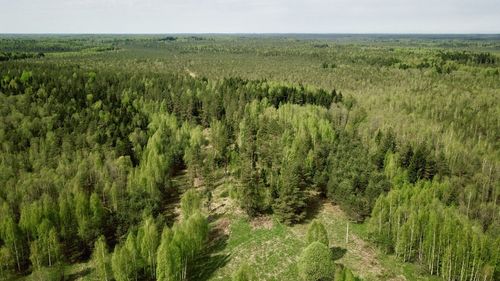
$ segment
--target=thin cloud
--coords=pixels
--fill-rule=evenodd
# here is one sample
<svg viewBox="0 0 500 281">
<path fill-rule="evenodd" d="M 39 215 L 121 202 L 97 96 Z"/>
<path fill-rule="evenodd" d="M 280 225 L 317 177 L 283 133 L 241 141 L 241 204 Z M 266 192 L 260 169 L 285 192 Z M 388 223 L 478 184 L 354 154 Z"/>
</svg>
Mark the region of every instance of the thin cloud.
<svg viewBox="0 0 500 281">
<path fill-rule="evenodd" d="M 495 0 L 420 0 L 416 1 L 400 0 L 259 0 L 252 1 L 234 0 L 40 0 L 0 0 L 0 33 L 45 33 L 49 32 L 94 33 L 192 33 L 215 32 L 270 32 L 325 33 L 368 33 L 372 32 L 381 33 L 500 33 L 500 2 Z"/>
</svg>

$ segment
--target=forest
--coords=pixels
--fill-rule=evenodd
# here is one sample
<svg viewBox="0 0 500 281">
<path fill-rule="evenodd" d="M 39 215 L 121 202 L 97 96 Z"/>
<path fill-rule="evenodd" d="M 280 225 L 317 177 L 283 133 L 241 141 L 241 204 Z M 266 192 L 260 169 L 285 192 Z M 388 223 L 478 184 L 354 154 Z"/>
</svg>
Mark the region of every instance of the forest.
<svg viewBox="0 0 500 281">
<path fill-rule="evenodd" d="M 169 280 L 336 280 L 427 280 L 500 281 L 500 36 L 285 35 L 0 35 L 0 280 L 104 280 L 108 281 Z"/>
</svg>

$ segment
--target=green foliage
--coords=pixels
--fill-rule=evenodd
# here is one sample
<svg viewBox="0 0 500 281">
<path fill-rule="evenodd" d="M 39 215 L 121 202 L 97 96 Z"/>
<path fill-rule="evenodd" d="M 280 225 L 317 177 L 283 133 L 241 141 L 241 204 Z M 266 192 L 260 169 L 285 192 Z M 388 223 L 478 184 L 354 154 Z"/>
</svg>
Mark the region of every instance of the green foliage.
<svg viewBox="0 0 500 281">
<path fill-rule="evenodd" d="M 428 271 L 449 280 L 479 276 L 487 281 L 493 279 L 493 274 L 489 269 L 498 262 L 498 253 L 494 249 L 498 247 L 498 240 L 486 235 L 465 217 L 452 207 L 445 206 L 442 202 L 446 197 L 451 188 L 449 183 L 426 182 L 422 181 L 415 185 L 406 185 L 398 189 L 393 190 L 386 195 L 379 198 L 373 210 L 369 224 L 372 235 L 387 251 L 393 252 L 404 261 L 417 261 L 423 264 Z M 395 210 L 393 206 L 399 206 Z"/>
<path fill-rule="evenodd" d="M 161 238 L 161 242 L 157 252 L 157 265 L 156 270 L 157 280 L 184 280 L 192 278 L 193 270 L 197 258 L 204 250 L 206 241 L 208 237 L 209 226 L 206 218 L 199 213 L 195 213 L 185 220 L 175 224 L 171 231 L 168 227 L 164 229 Z"/>
<path fill-rule="evenodd" d="M 310 244 L 314 242 L 319 242 L 324 244 L 329 247 L 329 240 L 327 231 L 323 224 L 318 220 L 316 219 L 311 222 L 307 231 L 306 240 L 308 244 Z"/>
<path fill-rule="evenodd" d="M 230 148 L 228 146 L 230 145 L 231 141 L 227 126 L 226 124 L 220 121 L 216 120 L 210 124 L 210 135 L 211 137 L 210 142 L 213 147 L 215 156 L 214 157 L 215 162 L 227 168 L 229 153 Z"/>
<path fill-rule="evenodd" d="M 141 164 L 132 176 L 131 188 L 136 192 L 144 192 L 154 199 L 159 199 L 162 192 L 172 192 L 171 188 L 170 177 L 172 168 L 180 152 L 177 144 L 178 140 L 176 134 L 178 126 L 177 119 L 167 114 L 157 114 L 153 119 L 148 128 L 152 133 L 142 154 Z"/>
<path fill-rule="evenodd" d="M 42 268 L 33 272 L 26 280 L 31 281 L 31 280 L 35 281 L 37 280 L 58 281 L 64 278 L 64 269 L 63 265 L 58 265 L 47 268 Z"/>
<path fill-rule="evenodd" d="M 106 242 L 104 236 L 100 236 L 94 245 L 94 248 L 92 256 L 92 262 L 93 262 L 96 274 L 100 280 L 111 280 L 111 276 L 110 259 Z"/>
<path fill-rule="evenodd" d="M 303 250 L 298 262 L 299 277 L 305 281 L 333 280 L 335 272 L 335 266 L 331 257 L 331 253 L 329 248 L 325 244 L 318 242 L 313 242 Z"/>
<path fill-rule="evenodd" d="M 199 177 L 203 166 L 202 160 L 202 148 L 204 140 L 202 131 L 200 127 L 195 127 L 190 133 L 189 144 L 185 150 L 184 156 L 184 160 L 187 165 L 191 183 L 191 185 L 194 185 L 195 178 Z"/>
<path fill-rule="evenodd" d="M 194 189 L 188 189 L 183 195 L 181 199 L 181 212 L 184 219 L 187 219 L 192 215 L 197 212 L 201 212 L 202 202 L 202 198 L 200 193 Z"/>
<path fill-rule="evenodd" d="M 372 162 L 366 161 L 366 157 L 369 153 L 356 136 L 352 138 L 347 135 L 341 134 L 334 148 L 330 153 L 329 158 L 331 173 L 327 185 L 327 196 L 340 205 L 355 219 L 361 220 L 369 215 L 372 207 L 379 195 L 389 190 L 389 185 L 384 175 L 377 171 L 376 165 Z"/>
<path fill-rule="evenodd" d="M 369 224 L 376 240 L 387 252 L 393 252 L 403 260 L 420 262 L 431 272 L 447 279 L 496 279 L 496 255 L 489 250 L 497 248 L 498 218 L 498 89 L 498 36 L 435 37 L 385 35 L 329 38 L 295 34 L 289 38 L 238 38 L 231 36 L 78 36 L 5 36 L 0 37 L 0 187 L 0 212 L 0 271 L 8 275 L 34 271 L 33 278 L 46 279 L 62 260 L 72 263 L 87 260 L 97 239 L 103 234 L 116 249 L 111 262 L 117 280 L 167 278 L 176 272 L 183 278 L 191 278 L 195 254 L 206 244 L 207 226 L 197 213 L 200 204 L 196 198 L 181 202 L 184 220 L 173 227 L 164 244 L 158 230 L 171 221 L 169 204 L 178 197 L 176 176 L 187 168 L 190 182 L 203 182 L 209 211 L 220 169 L 224 167 L 223 180 L 232 182 L 240 206 L 251 216 L 269 212 L 288 225 L 303 220 L 309 195 L 318 194 L 341 206 L 351 219 L 362 220 L 373 214 Z M 235 55 L 242 63 L 234 64 Z"/>
<path fill-rule="evenodd" d="M 27 71 L 23 71 L 21 75 L 20 80 L 22 83 L 27 84 L 31 79 L 33 74 L 31 73 L 33 72 Z"/>
<path fill-rule="evenodd" d="M 160 242 L 159 231 L 155 222 L 152 217 L 146 217 L 139 229 L 137 235 L 137 247 L 139 251 L 141 258 L 144 262 L 145 267 L 145 271 L 149 274 L 151 279 L 155 279 L 155 272 L 157 261 L 157 257 L 156 253 L 158 246 Z"/>
<path fill-rule="evenodd" d="M 335 271 L 335 276 L 334 280 L 337 281 L 361 281 L 362 279 L 358 277 L 354 276 L 354 274 L 347 268 L 342 267 L 344 266 L 338 265 L 337 264 Z"/>
<path fill-rule="evenodd" d="M 111 262 L 112 270 L 115 280 L 120 281 L 124 281 L 133 280 L 135 275 L 139 268 L 134 267 L 134 263 L 130 261 L 134 258 L 130 252 L 127 247 L 123 247 L 119 245 L 117 245 L 114 250 L 112 255 Z"/>
<path fill-rule="evenodd" d="M 280 177 L 280 182 L 278 186 L 278 195 L 273 205 L 273 210 L 279 219 L 287 224 L 289 224 L 301 221 L 305 216 L 305 206 L 306 206 L 304 193 L 305 185 L 304 171 L 298 162 L 290 160 L 283 163 L 282 170 Z"/>
</svg>

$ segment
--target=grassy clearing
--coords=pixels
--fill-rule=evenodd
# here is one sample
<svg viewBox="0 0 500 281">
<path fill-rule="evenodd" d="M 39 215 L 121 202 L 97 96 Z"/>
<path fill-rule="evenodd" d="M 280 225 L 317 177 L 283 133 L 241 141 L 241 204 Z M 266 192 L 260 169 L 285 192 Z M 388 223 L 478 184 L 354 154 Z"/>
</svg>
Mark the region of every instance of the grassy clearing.
<svg viewBox="0 0 500 281">
<path fill-rule="evenodd" d="M 276 224 L 270 229 L 263 228 L 259 229 L 253 229 L 249 221 L 240 218 L 233 221 L 230 230 L 230 237 L 225 250 L 230 256 L 230 260 L 227 265 L 217 270 L 210 280 L 230 280 L 231 276 L 238 268 L 244 264 L 248 265 L 255 270 L 258 280 L 294 280 L 297 275 L 296 260 L 304 246 L 304 242 L 297 238 L 290 229 L 280 224 Z"/>
<path fill-rule="evenodd" d="M 229 236 L 226 247 L 221 252 L 229 256 L 228 262 L 222 267 L 216 270 L 209 280 L 230 280 L 232 273 L 245 264 L 254 269 L 259 280 L 295 280 L 297 275 L 296 261 L 305 245 L 305 237 L 310 221 L 290 227 L 281 224 L 269 218 L 261 218 L 250 220 L 240 214 L 228 213 L 218 221 L 230 219 Z M 393 256 L 385 254 L 368 241 L 367 233 L 365 224 L 350 223 L 348 218 L 339 207 L 326 202 L 321 202 L 314 216 L 323 222 L 329 234 L 330 240 L 330 246 L 337 263 L 345 265 L 357 275 L 367 280 L 442 280 L 428 275 L 423 272 L 422 268 L 416 265 L 402 262 Z M 349 238 L 346 243 L 346 229 L 349 221 Z M 261 221 L 272 221 L 270 225 Z"/>
</svg>

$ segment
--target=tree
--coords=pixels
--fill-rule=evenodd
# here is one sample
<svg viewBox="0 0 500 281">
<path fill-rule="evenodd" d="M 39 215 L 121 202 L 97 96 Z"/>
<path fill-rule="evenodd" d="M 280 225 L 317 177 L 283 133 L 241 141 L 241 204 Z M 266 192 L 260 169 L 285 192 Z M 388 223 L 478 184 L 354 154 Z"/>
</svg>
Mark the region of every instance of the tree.
<svg viewBox="0 0 500 281">
<path fill-rule="evenodd" d="M 215 120 L 210 124 L 211 132 L 210 137 L 211 143 L 215 152 L 215 161 L 223 164 L 225 173 L 227 173 L 228 156 L 229 144 L 229 136 L 228 131 L 225 124 L 221 121 Z"/>
<path fill-rule="evenodd" d="M 200 176 L 201 169 L 203 165 L 202 160 L 202 148 L 204 140 L 203 135 L 202 129 L 198 126 L 191 130 L 190 135 L 189 144 L 186 148 L 184 154 L 184 160 L 187 165 L 188 169 L 188 174 L 192 185 L 194 185 L 195 179 Z"/>
<path fill-rule="evenodd" d="M 26 246 L 22 246 L 25 244 L 24 240 L 21 235 L 21 231 L 18 226 L 14 220 L 13 214 L 8 204 L 5 202 L 1 205 L 0 212 L 0 239 L 5 243 L 5 247 L 9 249 L 4 251 L 5 257 L 7 253 L 11 254 L 14 258 L 17 269 L 19 272 L 21 269 L 21 264 L 24 258 L 23 253 Z M 7 266 L 10 263 L 6 263 Z"/>
<path fill-rule="evenodd" d="M 155 222 L 152 217 L 146 217 L 138 231 L 137 238 L 137 244 L 142 258 L 145 262 L 146 271 L 150 276 L 153 280 L 155 278 L 156 262 L 156 254 L 159 243 L 159 235 L 157 227 Z"/>
<path fill-rule="evenodd" d="M 301 221 L 305 216 L 305 205 L 306 207 L 304 192 L 305 184 L 303 174 L 303 170 L 298 162 L 297 162 L 290 159 L 285 161 L 281 169 L 280 180 L 280 184 L 277 191 L 278 195 L 273 205 L 273 211 L 279 220 L 287 224 L 295 223 Z"/>
<path fill-rule="evenodd" d="M 56 230 L 46 218 L 37 226 L 37 231 L 36 240 L 32 241 L 30 245 L 30 259 L 33 265 L 37 270 L 44 266 L 52 266 L 59 260 L 60 256 L 60 247 L 58 239 Z"/>
<path fill-rule="evenodd" d="M 157 258 L 156 277 L 158 281 L 176 280 L 177 275 L 180 271 L 180 254 L 179 249 L 172 243 L 173 234 L 171 229 L 167 227 L 164 227 L 161 237 L 161 241 L 157 251 Z"/>
<path fill-rule="evenodd" d="M 193 213 L 201 211 L 202 203 L 202 199 L 200 194 L 194 189 L 189 189 L 182 195 L 180 206 L 181 204 L 181 214 L 182 212 L 183 219 L 188 219 Z"/>
<path fill-rule="evenodd" d="M 75 216 L 77 221 L 78 227 L 77 232 L 79 237 L 88 244 L 95 238 L 93 232 L 91 225 L 91 219 L 90 208 L 88 198 L 83 192 L 77 192 L 75 195 Z"/>
<path fill-rule="evenodd" d="M 3 276 L 7 276 L 7 273 L 14 268 L 15 264 L 15 259 L 11 251 L 8 247 L 4 246 L 0 247 L 0 276 L 5 277 Z"/>
<path fill-rule="evenodd" d="M 111 263 L 113 275 L 116 281 L 129 281 L 134 280 L 134 276 L 138 269 L 133 266 L 133 263 L 131 263 L 132 258 L 131 254 L 127 248 L 120 245 L 117 245 L 114 250 L 113 255 L 112 253 Z"/>
<path fill-rule="evenodd" d="M 175 162 L 175 158 L 179 156 L 180 151 L 178 141 L 176 138 L 178 126 L 177 118 L 168 114 L 155 114 L 152 121 L 149 125 L 149 129 L 152 133 L 142 154 L 142 158 L 140 162 L 140 166 L 134 172 L 131 178 L 131 184 L 129 184 L 133 192 L 145 192 L 152 200 L 159 200 L 162 192 L 168 193 L 168 191 L 173 191 L 170 179 L 171 174 L 171 170 L 174 166 Z"/>
<path fill-rule="evenodd" d="M 335 269 L 330 250 L 325 244 L 318 242 L 313 242 L 303 250 L 298 262 L 299 277 L 304 281 L 334 280 Z"/>
<path fill-rule="evenodd" d="M 61 239 L 68 245 L 72 243 L 75 243 L 75 239 L 77 234 L 78 225 L 75 217 L 74 204 L 72 196 L 68 192 L 64 192 L 59 195 L 58 203 L 59 209 L 60 233 Z"/>
<path fill-rule="evenodd" d="M 241 159 L 241 174 L 240 179 L 241 185 L 238 190 L 238 194 L 239 200 L 241 206 L 246 212 L 250 216 L 254 216 L 258 214 L 261 210 L 262 202 L 262 196 L 260 191 L 261 181 L 259 174 L 246 159 Z"/>
<path fill-rule="evenodd" d="M 89 201 L 90 208 L 91 214 L 91 222 L 93 231 L 95 237 L 103 232 L 103 227 L 105 215 L 105 210 L 103 206 L 102 202 L 97 194 L 95 192 L 91 194 Z"/>
<path fill-rule="evenodd" d="M 262 181 L 257 166 L 258 157 L 257 150 L 257 131 L 258 125 L 257 123 L 258 113 L 261 109 L 259 103 L 255 101 L 245 107 L 245 113 L 246 115 L 240 123 L 239 128 L 240 130 L 238 143 L 240 156 L 240 179 L 241 185 L 239 191 L 239 199 L 241 207 L 246 211 L 249 216 L 254 216 L 260 212 L 262 208 L 262 193 L 261 195 Z"/>
<path fill-rule="evenodd" d="M 111 279 L 110 273 L 109 256 L 107 245 L 104 236 L 100 236 L 95 243 L 93 252 L 92 256 L 92 260 L 96 273 L 100 280 L 104 280 L 107 281 Z"/>
<path fill-rule="evenodd" d="M 189 280 L 195 278 L 193 269 L 196 265 L 195 262 L 204 249 L 209 230 L 209 225 L 207 219 L 198 212 L 196 212 L 187 219 L 175 224 L 171 231 L 167 226 L 163 231 L 160 245 L 157 252 L 157 266 L 156 268 L 157 280 Z"/>
<path fill-rule="evenodd" d="M 130 255 L 129 264 L 132 269 L 131 270 L 133 273 L 134 280 L 138 281 L 138 274 L 141 268 L 143 267 L 141 258 L 137 245 L 137 241 L 136 236 L 133 231 L 129 231 L 129 232 L 126 239 L 124 248 L 126 248 L 129 255 Z"/>
<path fill-rule="evenodd" d="M 324 226 L 319 220 L 315 219 L 314 219 L 310 225 L 307 232 L 306 239 L 308 244 L 310 244 L 317 241 L 324 244 L 329 247 L 329 243 L 328 234 L 325 227 Z"/>
</svg>

